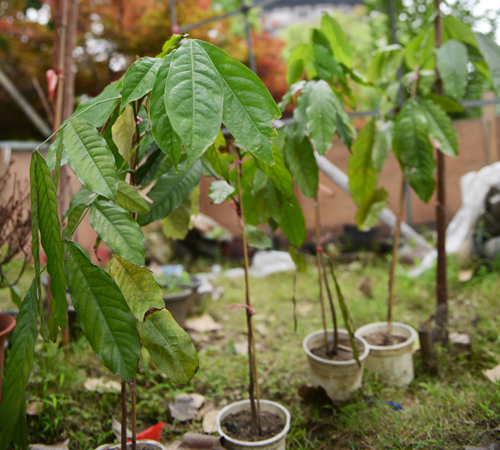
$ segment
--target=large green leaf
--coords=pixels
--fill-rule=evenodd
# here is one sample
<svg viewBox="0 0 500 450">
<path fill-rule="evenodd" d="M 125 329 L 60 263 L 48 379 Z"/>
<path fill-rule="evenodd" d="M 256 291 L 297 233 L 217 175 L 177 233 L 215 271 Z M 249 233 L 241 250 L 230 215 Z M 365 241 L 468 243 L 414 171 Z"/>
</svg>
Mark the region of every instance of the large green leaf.
<svg viewBox="0 0 500 450">
<path fill-rule="evenodd" d="M 140 99 L 152 90 L 159 68 L 163 61 L 161 58 L 142 57 L 130 66 L 124 76 L 123 81 L 123 86 L 121 108 L 123 110 L 125 106 L 133 101 Z"/>
<path fill-rule="evenodd" d="M 381 213 L 385 207 L 388 196 L 388 193 L 383 187 L 372 192 L 372 194 L 365 198 L 360 205 L 356 214 L 356 223 L 359 229 L 363 231 L 369 230 L 371 228 L 376 224 Z"/>
<path fill-rule="evenodd" d="M 229 177 L 230 163 L 234 160 L 234 156 L 220 151 L 221 148 L 224 147 L 226 142 L 222 134 L 220 134 L 213 145 L 207 150 L 206 155 L 213 169 L 220 175 L 227 180 Z M 220 135 L 223 140 L 223 146 L 219 137 Z M 218 139 L 219 141 L 219 146 L 218 143 Z"/>
<path fill-rule="evenodd" d="M 227 181 L 223 180 L 219 180 L 217 181 L 213 181 L 210 185 L 209 192 L 208 196 L 212 199 L 212 203 L 217 204 L 223 203 L 227 198 L 230 195 L 235 192 L 234 187 L 230 185 Z"/>
<path fill-rule="evenodd" d="M 455 39 L 460 41 L 469 46 L 477 49 L 478 45 L 474 33 L 471 28 L 471 26 L 463 22 L 458 20 L 454 17 L 450 15 L 448 15 L 442 18 L 443 28 L 443 36 L 445 42 L 449 39 Z"/>
<path fill-rule="evenodd" d="M 142 322 L 144 318 L 145 313 L 151 308 L 161 309 L 165 307 L 162 291 L 156 282 L 151 272 L 146 268 L 140 267 L 121 257 L 115 254 L 111 260 L 109 270 L 109 274 L 115 281 L 118 287 L 122 293 L 133 315 Z"/>
<path fill-rule="evenodd" d="M 118 183 L 118 179 L 117 170 L 114 157 L 103 137 L 98 132 L 93 126 L 83 119 L 77 118 L 68 122 L 64 131 L 64 144 L 67 151 L 70 164 L 80 182 L 88 189 L 114 201 Z"/>
<path fill-rule="evenodd" d="M 406 65 L 412 70 L 415 70 L 418 65 L 420 70 L 434 70 L 435 66 L 435 56 L 434 52 L 435 48 L 435 35 L 434 24 L 431 24 L 423 29 L 420 34 L 411 40 L 405 48 L 404 56 Z"/>
<path fill-rule="evenodd" d="M 336 119 L 337 111 L 335 107 L 335 103 L 336 97 L 329 85 L 324 80 L 320 80 L 314 84 L 308 98 L 308 105 L 306 111 L 306 120 L 310 138 L 313 146 L 321 156 L 331 147 L 336 127 Z"/>
<path fill-rule="evenodd" d="M 435 162 L 433 154 L 433 148 L 429 139 L 429 131 L 427 119 L 423 111 L 415 100 L 409 100 L 404 103 L 402 110 L 398 114 L 394 130 L 393 141 L 393 149 L 398 159 L 406 177 L 420 199 L 426 202 L 428 202 L 434 192 L 435 186 L 434 174 Z"/>
<path fill-rule="evenodd" d="M 300 206 L 295 196 L 294 195 L 288 200 L 282 198 L 283 206 L 283 214 L 279 223 L 281 229 L 288 239 L 291 244 L 298 248 L 302 246 L 306 236 L 305 220 Z"/>
<path fill-rule="evenodd" d="M 224 102 L 222 121 L 235 138 L 251 153 L 266 164 L 272 165 L 274 161 L 270 141 L 278 136 L 273 126 L 273 121 L 281 116 L 281 112 L 268 90 L 259 78 L 247 67 L 217 47 L 205 42 L 197 41 L 207 52 L 220 76 L 223 88 Z"/>
<path fill-rule="evenodd" d="M 245 228 L 247 239 L 248 246 L 255 248 L 261 249 L 265 249 L 272 248 L 272 242 L 268 235 L 267 235 L 261 230 L 255 226 L 250 224 L 245 224 Z"/>
<path fill-rule="evenodd" d="M 74 112 L 73 116 L 78 116 L 79 119 L 85 120 L 95 127 L 102 127 L 119 102 L 119 98 L 120 92 L 117 92 L 117 87 L 118 81 L 109 84 L 98 96 L 87 100 L 79 104 Z M 87 109 L 92 108 L 82 114 L 81 113 Z"/>
<path fill-rule="evenodd" d="M 427 119 L 429 134 L 430 137 L 436 139 L 440 144 L 442 152 L 450 156 L 456 156 L 458 153 L 458 144 L 457 133 L 449 116 L 435 103 L 432 100 L 420 99 L 419 104 Z"/>
<path fill-rule="evenodd" d="M 287 133 L 285 147 L 285 157 L 287 165 L 296 183 L 306 197 L 313 198 L 317 196 L 319 181 L 319 175 L 318 168 L 313 149 L 308 139 L 304 137 L 298 144 L 294 138 L 294 133 L 293 128 L 288 128 Z"/>
<path fill-rule="evenodd" d="M 312 91 L 317 81 L 308 81 L 303 88 L 299 96 L 295 107 L 293 113 L 294 121 L 296 125 L 295 130 L 295 137 L 298 142 L 302 141 L 303 138 L 308 136 L 307 121 L 307 114 L 306 114 L 309 103 L 309 98 Z"/>
<path fill-rule="evenodd" d="M 481 53 L 488 66 L 493 86 L 500 96 L 500 46 L 494 42 L 491 38 L 480 33 L 476 33 L 475 36 Z"/>
<path fill-rule="evenodd" d="M 349 40 L 337 21 L 327 13 L 324 11 L 321 20 L 321 29 L 329 41 L 335 57 L 337 61 L 348 67 L 352 66 L 352 52 Z"/>
<path fill-rule="evenodd" d="M 291 196 L 293 191 L 293 180 L 286 166 L 282 155 L 279 149 L 273 145 L 272 150 L 275 163 L 273 166 L 269 166 L 256 159 L 257 167 L 272 179 L 277 189 L 283 193 L 287 198 Z"/>
<path fill-rule="evenodd" d="M 168 310 L 163 309 L 154 313 L 147 317 L 144 323 L 135 322 L 142 342 L 144 346 L 148 351 L 159 368 L 176 384 L 187 384 L 196 373 L 199 366 L 198 357 L 194 345 L 189 336 L 176 322 Z"/>
<path fill-rule="evenodd" d="M 148 156 L 146 160 L 136 171 L 136 182 L 142 186 L 146 186 L 153 181 L 153 180 L 164 160 L 168 161 L 165 163 L 172 165 L 171 160 L 165 156 L 165 155 L 159 148 L 152 151 Z"/>
<path fill-rule="evenodd" d="M 142 214 L 146 214 L 150 209 L 148 202 L 144 198 L 138 191 L 135 187 L 131 185 L 124 181 L 119 181 L 118 188 L 116 195 L 116 203 L 120 206 L 127 211 Z"/>
<path fill-rule="evenodd" d="M 332 49 L 329 41 L 320 29 L 313 29 L 312 36 L 312 44 L 311 42 L 314 58 L 314 67 L 315 67 L 319 77 L 326 81 L 331 82 L 334 75 L 339 78 L 343 78 L 343 74 L 342 69 L 338 61 L 334 58 Z"/>
<path fill-rule="evenodd" d="M 199 158 L 214 141 L 219 131 L 222 119 L 223 109 L 223 90 L 221 78 L 211 59 L 204 48 L 196 40 L 187 40 L 174 54 L 168 73 L 165 88 L 165 107 L 172 126 L 179 136 L 183 144 L 187 146 L 188 166 L 194 161 Z"/>
<path fill-rule="evenodd" d="M 304 61 L 308 48 L 307 44 L 300 44 L 292 50 L 289 58 L 287 63 L 286 80 L 288 85 L 293 85 L 299 81 L 304 71 L 305 66 Z"/>
<path fill-rule="evenodd" d="M 462 99 L 465 93 L 468 73 L 467 67 L 468 59 L 467 49 L 464 44 L 456 40 L 452 39 L 441 46 L 437 51 L 437 64 L 440 76 L 443 82 L 444 88 L 447 94 L 456 99 Z"/>
<path fill-rule="evenodd" d="M 65 269 L 68 281 L 68 286 L 79 323 L 97 357 L 111 372 L 125 380 L 129 380 L 135 377 L 140 350 L 139 341 L 132 313 L 115 281 L 101 268 L 91 263 L 87 253 L 77 244 L 71 241 L 66 244 Z"/>
<path fill-rule="evenodd" d="M 166 111 L 165 102 L 165 88 L 171 62 L 176 50 L 167 55 L 159 69 L 156 78 L 151 95 L 150 106 L 150 116 L 152 133 L 159 147 L 172 161 L 175 168 L 177 168 L 182 148 L 181 142 L 179 137 L 172 127 Z"/>
<path fill-rule="evenodd" d="M 95 200 L 98 195 L 90 191 L 83 185 L 72 197 L 70 200 L 69 207 L 64 213 L 62 217 L 64 218 L 68 217 L 71 213 L 73 209 L 80 205 L 89 205 Z"/>
<path fill-rule="evenodd" d="M 2 402 L 0 408 L 0 427 L 2 431 L 0 438 L 0 449 L 6 450 L 12 440 L 22 449 L 26 449 L 28 445 L 28 437 L 26 421 L 26 388 L 31 370 L 33 369 L 35 357 L 35 345 L 37 337 L 37 328 L 38 306 L 36 280 L 33 281 L 22 303 L 12 337 L 10 354 L 6 362 L 2 391 Z"/>
<path fill-rule="evenodd" d="M 136 120 L 132 106 L 128 105 L 127 104 L 121 115 L 117 119 L 112 126 L 112 138 L 117 148 L 119 153 L 130 166 L 130 157 L 133 140 L 136 130 Z"/>
<path fill-rule="evenodd" d="M 148 194 L 148 197 L 153 200 L 153 204 L 149 206 L 151 211 L 144 215 L 139 216 L 138 221 L 141 226 L 163 218 L 182 204 L 191 192 L 198 184 L 201 177 L 202 166 L 200 161 L 196 161 L 186 169 L 184 168 L 185 160 L 181 158 L 180 169 L 178 174 L 173 167 L 165 174 L 160 177 Z"/>
<path fill-rule="evenodd" d="M 145 246 L 144 239 L 141 228 L 133 218 L 121 207 L 105 200 L 98 199 L 92 203 L 89 216 L 90 224 L 102 239 L 113 251 L 137 265 L 143 265 L 145 256 Z"/>
<path fill-rule="evenodd" d="M 41 237 L 41 243 L 47 257 L 47 269 L 50 276 L 50 288 L 53 300 L 52 305 L 56 307 L 53 312 L 54 317 L 59 325 L 64 329 L 66 325 L 66 316 L 68 304 L 66 298 L 66 282 L 63 265 L 64 253 L 61 237 L 61 233 L 57 207 L 57 196 L 50 172 L 46 162 L 36 150 L 32 155 L 30 172 L 35 178 L 35 196 L 38 225 Z"/>
<path fill-rule="evenodd" d="M 392 132 L 394 125 L 394 121 L 387 121 L 380 126 L 377 131 L 375 138 L 372 155 L 373 166 L 377 172 L 381 171 L 386 160 L 389 152 L 392 146 Z"/>
<path fill-rule="evenodd" d="M 382 81 L 393 81 L 396 77 L 397 71 L 401 65 L 403 57 L 403 51 L 400 45 L 396 44 L 378 49 L 369 66 L 367 72 L 367 79 L 371 82 L 376 83 Z"/>
<path fill-rule="evenodd" d="M 79 224 L 83 214 L 87 208 L 87 205 L 80 203 L 73 208 L 68 216 L 66 227 L 62 230 L 62 239 L 65 240 L 71 239 L 71 237 L 75 231 Z"/>
<path fill-rule="evenodd" d="M 347 172 L 349 181 L 348 186 L 354 201 L 359 205 L 376 189 L 377 183 L 377 172 L 373 164 L 372 155 L 375 140 L 376 130 L 376 126 L 375 119 L 372 118 L 363 128 L 355 142 L 353 148 L 353 153 L 349 156 L 348 168 Z"/>
<path fill-rule="evenodd" d="M 424 98 L 431 100 L 439 106 L 446 112 L 464 112 L 465 108 L 459 103 L 455 100 L 445 96 L 437 94 L 432 92 L 432 93 L 427 94 Z"/>
</svg>

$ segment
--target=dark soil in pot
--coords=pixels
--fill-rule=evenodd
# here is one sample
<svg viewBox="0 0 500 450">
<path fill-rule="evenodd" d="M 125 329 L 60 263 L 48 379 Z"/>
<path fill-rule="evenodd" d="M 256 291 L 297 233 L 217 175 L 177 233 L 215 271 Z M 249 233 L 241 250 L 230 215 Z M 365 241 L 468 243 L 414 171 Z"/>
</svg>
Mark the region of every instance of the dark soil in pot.
<svg viewBox="0 0 500 450">
<path fill-rule="evenodd" d="M 269 439 L 278 434 L 284 429 L 286 423 L 284 419 L 279 416 L 266 411 L 261 411 L 262 434 L 256 433 L 252 426 L 251 410 L 244 410 L 226 417 L 221 425 L 224 432 L 230 437 L 241 441 L 250 442 L 254 442 Z"/>
<path fill-rule="evenodd" d="M 403 336 L 397 335 L 392 335 L 388 337 L 385 333 L 376 332 L 368 335 L 363 335 L 363 337 L 370 345 L 377 346 L 387 346 L 396 345 L 401 343 L 407 340 L 407 338 Z"/>
<path fill-rule="evenodd" d="M 340 337 L 338 344 L 336 355 L 332 355 L 333 344 L 330 341 L 327 349 L 324 345 L 314 348 L 310 350 L 313 354 L 321 358 L 326 360 L 339 361 L 346 361 L 354 359 L 354 358 L 350 341 L 348 338 Z M 364 346 L 360 343 L 357 344 L 359 354 L 362 354 L 364 350 Z"/>
</svg>

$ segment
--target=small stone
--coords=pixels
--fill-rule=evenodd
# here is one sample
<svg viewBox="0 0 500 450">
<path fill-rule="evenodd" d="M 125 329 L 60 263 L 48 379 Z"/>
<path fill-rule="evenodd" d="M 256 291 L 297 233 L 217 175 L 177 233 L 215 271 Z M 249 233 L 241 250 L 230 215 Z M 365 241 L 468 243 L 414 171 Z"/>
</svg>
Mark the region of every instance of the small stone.
<svg viewBox="0 0 500 450">
<path fill-rule="evenodd" d="M 219 410 L 211 410 L 213 411 L 209 411 L 204 415 L 202 424 L 203 432 L 207 434 L 212 434 L 217 432 L 217 428 L 216 419 L 217 415 L 219 412 Z"/>
<path fill-rule="evenodd" d="M 196 409 L 200 409 L 204 403 L 205 401 L 205 396 L 202 395 L 197 393 L 192 393 L 188 395 L 193 399 Z"/>
<path fill-rule="evenodd" d="M 195 419 L 197 416 L 197 410 L 194 399 L 189 395 L 185 394 L 181 394 L 175 397 L 175 403 L 168 403 L 169 410 L 172 417 L 180 422 L 186 422 Z"/>
</svg>

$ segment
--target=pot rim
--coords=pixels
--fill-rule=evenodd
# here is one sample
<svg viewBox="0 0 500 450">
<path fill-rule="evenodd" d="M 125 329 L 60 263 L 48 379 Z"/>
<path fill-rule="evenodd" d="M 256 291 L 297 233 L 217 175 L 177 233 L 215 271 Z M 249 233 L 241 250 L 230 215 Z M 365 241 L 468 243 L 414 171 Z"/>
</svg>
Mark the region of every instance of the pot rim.
<svg viewBox="0 0 500 450">
<path fill-rule="evenodd" d="M 280 440 L 287 435 L 290 429 L 291 416 L 288 410 L 280 404 L 276 402 L 268 400 L 260 400 L 260 403 L 272 405 L 281 410 L 285 415 L 285 426 L 281 432 L 274 436 L 265 440 L 259 441 L 241 441 L 229 436 L 222 430 L 221 423 L 221 416 L 234 407 L 243 404 L 250 404 L 250 400 L 248 399 L 231 403 L 220 410 L 216 417 L 216 424 L 219 435 L 234 444 L 249 447 L 262 447 L 271 444 Z"/>
<path fill-rule="evenodd" d="M 140 439 L 142 440 L 137 440 L 137 443 L 141 443 L 155 445 L 161 450 L 166 450 L 165 446 L 161 443 L 157 441 L 149 439 Z M 109 449 L 107 450 L 117 449 L 117 450 L 121 448 L 121 444 L 119 443 L 117 444 L 104 444 L 98 447 L 96 450 L 102 450 Z M 127 442 L 127 448 L 131 443 L 132 442 Z"/>
<path fill-rule="evenodd" d="M 335 361 L 322 358 L 312 353 L 309 349 L 308 344 L 311 339 L 319 334 L 325 333 L 323 330 L 317 330 L 307 335 L 303 340 L 303 348 L 308 357 L 313 359 L 324 364 L 335 366 L 346 366 L 356 364 L 355 358 L 345 361 Z M 356 336 L 355 334 L 355 338 L 362 343 L 364 347 L 363 354 L 359 355 L 359 359 L 360 363 L 366 359 L 369 353 L 370 349 L 369 345 L 362 336 Z M 338 329 L 338 333 L 349 336 L 347 330 L 343 329 Z M 333 334 L 335 330 L 331 329 L 327 329 L 328 334 Z"/>
<path fill-rule="evenodd" d="M 8 334 L 13 330 L 16 325 L 17 321 L 16 318 L 9 314 L 8 314 L 1 312 L 0 315 L 6 318 L 9 322 L 7 326 L 4 329 L 0 330 L 0 337 L 6 336 Z"/>
<path fill-rule="evenodd" d="M 404 341 L 398 344 L 387 346 L 380 346 L 374 345 L 367 343 L 371 350 L 377 351 L 392 350 L 396 350 L 404 348 L 413 344 L 413 343 L 417 338 L 417 333 L 414 328 L 406 324 L 398 322 L 392 322 L 392 326 L 395 326 L 403 329 L 409 332 L 410 336 Z M 373 328 L 381 326 L 387 326 L 387 321 L 377 322 L 368 324 L 361 327 L 355 332 L 355 337 L 362 337 L 362 334 L 372 334 L 368 332 Z"/>
</svg>

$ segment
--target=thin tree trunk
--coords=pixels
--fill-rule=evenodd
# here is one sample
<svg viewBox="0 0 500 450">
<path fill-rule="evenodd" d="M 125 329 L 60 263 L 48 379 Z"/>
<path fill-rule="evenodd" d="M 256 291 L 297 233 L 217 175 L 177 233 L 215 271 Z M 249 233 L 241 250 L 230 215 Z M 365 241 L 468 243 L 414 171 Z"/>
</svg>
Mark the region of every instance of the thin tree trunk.
<svg viewBox="0 0 500 450">
<path fill-rule="evenodd" d="M 402 217 L 404 213 L 404 206 L 406 183 L 405 177 L 403 175 L 402 181 L 396 225 L 393 253 L 393 257 L 391 262 L 388 286 L 388 302 L 387 325 L 387 341 L 388 343 L 392 332 L 392 321 L 393 299 L 394 284 L 396 265 L 397 267 L 399 245 L 400 241 Z"/>
<path fill-rule="evenodd" d="M 122 412 L 121 423 L 121 450 L 127 450 L 127 415 L 126 392 L 126 387 L 127 383 L 123 380 L 121 380 L 121 408 Z"/>
<path fill-rule="evenodd" d="M 129 385 L 131 392 L 131 404 L 132 426 L 132 439 L 131 450 L 136 450 L 136 443 L 137 439 L 136 434 L 137 436 L 136 429 L 136 399 L 135 380 L 133 379 L 129 381 Z"/>
<path fill-rule="evenodd" d="M 333 341 L 333 346 L 331 355 L 334 356 L 337 354 L 338 346 L 338 330 L 336 312 L 335 307 L 331 293 L 330 287 L 328 281 L 326 269 L 323 257 L 321 261 L 322 263 L 322 268 L 327 295 L 332 316 L 332 320 L 334 332 Z M 328 353 L 328 347 L 327 349 L 327 355 Z"/>
<path fill-rule="evenodd" d="M 320 237 L 320 213 L 318 201 L 317 196 L 314 200 L 315 214 L 315 225 L 316 247 L 316 259 L 318 278 L 319 292 L 320 304 L 321 306 L 322 324 L 324 332 L 324 344 L 327 352 L 328 350 L 328 337 L 327 330 L 325 309 L 324 302 L 323 286 L 322 271 L 322 264 L 321 260 L 322 256 L 322 249 Z M 335 328 L 333 332 L 336 332 Z"/>
<path fill-rule="evenodd" d="M 445 155 L 437 148 L 437 191 L 436 212 L 437 234 L 437 283 L 436 287 L 437 305 L 435 324 L 432 334 L 433 341 L 438 341 L 446 345 L 448 339 L 448 334 L 447 330 L 448 320 L 447 287 L 446 233 L 446 220 L 445 213 L 446 201 L 445 182 L 446 178 L 445 171 Z M 438 14 L 435 20 L 435 30 L 436 48 L 440 47 L 442 43 L 442 24 L 440 12 L 440 0 L 435 0 L 435 8 Z M 436 64 L 436 73 L 437 77 L 436 86 L 436 94 L 442 94 L 442 84 Z"/>
</svg>

